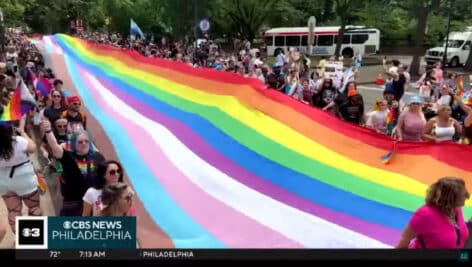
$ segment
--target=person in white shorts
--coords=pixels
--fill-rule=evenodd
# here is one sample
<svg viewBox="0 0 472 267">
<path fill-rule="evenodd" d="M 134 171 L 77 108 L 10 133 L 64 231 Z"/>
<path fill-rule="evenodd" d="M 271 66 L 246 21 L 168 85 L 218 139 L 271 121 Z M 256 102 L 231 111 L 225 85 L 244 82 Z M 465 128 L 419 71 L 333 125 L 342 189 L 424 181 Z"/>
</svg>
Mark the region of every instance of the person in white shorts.
<svg viewBox="0 0 472 267">
<path fill-rule="evenodd" d="M 0 122 L 0 194 L 5 202 L 8 212 L 8 220 L 13 232 L 15 232 L 15 220 L 16 216 L 20 216 L 22 211 L 23 203 L 27 206 L 29 215 L 37 216 L 41 216 L 40 203 L 40 199 L 37 180 L 33 165 L 29 158 L 29 153 L 33 153 L 36 149 L 36 145 L 24 131 L 24 124 L 25 116 L 20 123 L 20 127 L 16 128 L 9 122 Z"/>
</svg>

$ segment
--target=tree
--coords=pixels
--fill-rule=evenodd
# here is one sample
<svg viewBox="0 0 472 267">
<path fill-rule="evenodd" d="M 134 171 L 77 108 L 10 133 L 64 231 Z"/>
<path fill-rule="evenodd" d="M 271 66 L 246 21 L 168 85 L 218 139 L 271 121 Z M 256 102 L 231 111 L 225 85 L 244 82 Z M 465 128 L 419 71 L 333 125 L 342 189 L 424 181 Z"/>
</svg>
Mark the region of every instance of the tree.
<svg viewBox="0 0 472 267">
<path fill-rule="evenodd" d="M 4 22 L 7 27 L 14 27 L 23 26 L 26 24 L 23 20 L 23 15 L 26 9 L 37 4 L 35 0 L 24 0 L 12 1 L 8 1 L 2 0 L 4 1 L 0 1 L 0 8 L 2 9 L 4 17 Z"/>
<path fill-rule="evenodd" d="M 224 0 L 225 5 L 222 5 L 222 9 L 230 19 L 234 25 L 238 25 L 240 34 L 245 38 L 252 43 L 254 39 L 257 35 L 262 26 L 268 21 L 269 16 L 273 15 L 273 11 L 274 11 L 277 4 L 278 0 L 268 0 L 264 1 L 252 0 Z"/>
<path fill-rule="evenodd" d="M 365 1 L 361 0 L 334 0 L 334 9 L 339 19 L 340 23 L 340 29 L 337 37 L 337 41 L 335 51 L 335 56 L 338 58 L 341 52 L 340 50 L 343 42 L 344 33 L 346 29 L 346 26 L 354 21 L 357 11 L 361 9 L 364 5 Z M 352 50 L 352 55 L 354 55 L 353 52 Z"/>
<path fill-rule="evenodd" d="M 420 63 L 420 57 L 424 51 L 424 46 L 425 34 L 428 18 L 431 12 L 438 9 L 440 7 L 441 1 L 439 0 L 409 0 L 405 1 L 395 1 L 395 5 L 407 11 L 409 11 L 412 16 L 417 18 L 416 30 L 415 34 L 416 38 L 415 42 L 413 59 L 410 68 L 410 73 L 413 75 L 419 75 Z"/>
</svg>

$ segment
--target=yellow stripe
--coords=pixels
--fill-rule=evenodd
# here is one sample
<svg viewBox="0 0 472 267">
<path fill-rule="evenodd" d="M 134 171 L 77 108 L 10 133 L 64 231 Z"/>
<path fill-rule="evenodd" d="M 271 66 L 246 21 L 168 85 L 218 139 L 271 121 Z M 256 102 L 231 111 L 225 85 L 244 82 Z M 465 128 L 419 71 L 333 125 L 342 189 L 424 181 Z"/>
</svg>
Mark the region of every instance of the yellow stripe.
<svg viewBox="0 0 472 267">
<path fill-rule="evenodd" d="M 405 175 L 376 168 L 360 163 L 340 154 L 335 152 L 297 132 L 284 124 L 254 109 L 250 109 L 242 104 L 233 96 L 227 96 L 210 94 L 181 84 L 176 83 L 140 70 L 133 69 L 112 57 L 102 55 L 93 53 L 85 49 L 81 43 L 74 42 L 79 51 L 95 61 L 109 65 L 116 71 L 147 82 L 169 93 L 198 104 L 215 107 L 219 109 L 265 136 L 293 151 L 324 164 L 372 182 L 422 197 L 427 189 L 426 185 Z"/>
</svg>

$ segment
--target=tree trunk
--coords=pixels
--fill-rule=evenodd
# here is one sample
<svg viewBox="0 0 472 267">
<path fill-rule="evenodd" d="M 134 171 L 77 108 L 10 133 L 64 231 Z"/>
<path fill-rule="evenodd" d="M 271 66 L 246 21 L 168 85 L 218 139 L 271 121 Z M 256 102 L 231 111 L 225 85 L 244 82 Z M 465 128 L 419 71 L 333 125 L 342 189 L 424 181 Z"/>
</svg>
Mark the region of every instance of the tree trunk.
<svg viewBox="0 0 472 267">
<path fill-rule="evenodd" d="M 413 60 L 412 60 L 410 68 L 410 73 L 413 75 L 419 75 L 420 65 L 420 59 L 424 52 L 424 44 L 425 32 L 427 24 L 427 21 L 430 10 L 426 7 L 420 7 L 417 12 L 418 18 L 416 32 L 416 39 L 415 43 Z"/>
<path fill-rule="evenodd" d="M 472 49 L 471 47 L 468 58 L 464 66 L 464 70 L 467 71 L 472 71 Z"/>
<path fill-rule="evenodd" d="M 337 41 L 335 51 L 335 56 L 338 57 L 340 56 L 342 43 L 343 43 L 343 38 L 345 30 L 346 24 L 342 18 L 341 27 L 337 37 Z"/>
</svg>

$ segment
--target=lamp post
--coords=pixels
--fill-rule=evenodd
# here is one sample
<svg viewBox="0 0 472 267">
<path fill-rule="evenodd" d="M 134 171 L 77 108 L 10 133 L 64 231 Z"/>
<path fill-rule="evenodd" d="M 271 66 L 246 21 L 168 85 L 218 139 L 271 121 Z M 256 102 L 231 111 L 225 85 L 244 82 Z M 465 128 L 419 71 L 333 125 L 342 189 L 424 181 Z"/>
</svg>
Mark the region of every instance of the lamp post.
<svg viewBox="0 0 472 267">
<path fill-rule="evenodd" d="M 448 14 L 448 19 L 447 28 L 446 39 L 445 48 L 443 56 L 443 68 L 445 68 L 448 63 L 447 57 L 449 41 L 449 37 L 451 20 L 451 10 L 452 0 L 449 1 Z"/>
</svg>

